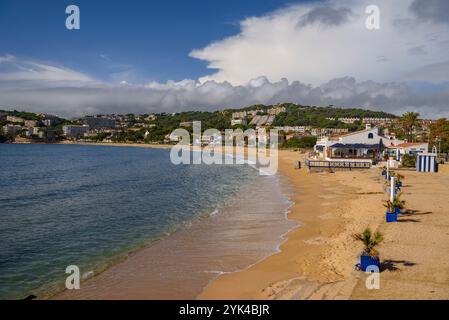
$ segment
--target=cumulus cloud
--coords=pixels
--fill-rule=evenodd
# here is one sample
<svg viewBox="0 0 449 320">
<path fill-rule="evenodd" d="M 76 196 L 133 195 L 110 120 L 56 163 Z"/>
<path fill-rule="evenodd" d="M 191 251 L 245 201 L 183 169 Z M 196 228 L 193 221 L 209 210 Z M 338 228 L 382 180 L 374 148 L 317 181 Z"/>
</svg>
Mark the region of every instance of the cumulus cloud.
<svg viewBox="0 0 449 320">
<path fill-rule="evenodd" d="M 414 0 L 410 6 L 410 11 L 415 14 L 417 18 L 423 21 L 431 22 L 444 23 L 449 23 L 449 14 L 448 16 L 449 8 L 449 1 L 445 0 Z"/>
<path fill-rule="evenodd" d="M 449 99 L 449 86 L 436 94 L 419 93 L 405 84 L 379 83 L 372 81 L 357 82 L 354 78 L 348 77 L 334 79 L 319 86 L 314 86 L 297 81 L 290 82 L 286 79 L 271 83 L 266 77 L 259 77 L 244 85 L 233 86 L 228 82 L 207 81 L 202 83 L 194 80 L 185 80 L 178 82 L 157 83 L 153 82 L 146 85 L 116 85 L 98 84 L 87 86 L 71 86 L 46 88 L 8 89 L 0 90 L 0 106 L 39 112 L 47 112 L 69 117 L 81 116 L 87 114 L 167 112 L 177 112 L 191 110 L 216 110 L 226 108 L 235 108 L 259 103 L 268 104 L 291 102 L 309 105 L 331 105 L 349 107 L 358 107 L 400 114 L 407 110 L 416 110 L 425 116 L 433 118 L 445 116 L 449 117 L 447 106 Z"/>
<path fill-rule="evenodd" d="M 194 50 L 190 53 L 192 57 L 206 61 L 212 70 L 211 74 L 205 75 L 201 80 L 229 81 L 233 84 L 243 84 L 260 75 L 264 75 L 271 81 L 276 81 L 284 77 L 318 85 L 331 79 L 351 75 L 361 80 L 388 81 L 407 81 L 407 72 L 431 63 L 441 62 L 447 60 L 447 50 L 442 50 L 438 43 L 449 40 L 449 25 L 438 23 L 435 18 L 426 23 L 420 23 L 424 13 L 416 14 L 411 8 L 421 1 L 405 0 L 398 1 L 384 0 L 370 1 L 337 0 L 293 5 L 260 17 L 250 17 L 240 22 L 240 33 L 212 43 L 205 47 Z M 368 16 L 365 12 L 366 6 L 376 4 L 380 9 L 380 30 L 369 30 L 364 26 Z M 448 10 L 442 10 L 449 0 L 434 1 L 441 13 L 447 17 Z M 426 59 L 421 58 L 425 47 Z M 422 45 L 422 50 L 417 49 L 409 51 Z M 385 56 L 389 59 L 378 59 Z"/>
</svg>

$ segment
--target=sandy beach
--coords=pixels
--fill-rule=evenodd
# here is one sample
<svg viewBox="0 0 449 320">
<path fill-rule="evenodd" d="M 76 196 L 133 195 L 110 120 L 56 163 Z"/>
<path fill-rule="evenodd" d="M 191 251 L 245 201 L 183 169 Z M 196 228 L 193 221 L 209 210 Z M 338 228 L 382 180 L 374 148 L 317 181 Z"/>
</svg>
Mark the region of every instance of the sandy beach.
<svg viewBox="0 0 449 320">
<path fill-rule="evenodd" d="M 208 284 L 196 299 L 310 299 L 314 300 L 329 299 L 449 299 L 449 261 L 445 258 L 449 253 L 449 215 L 447 210 L 449 191 L 446 187 L 449 182 L 448 166 L 441 166 L 438 174 L 419 174 L 412 170 L 400 170 L 405 177 L 403 200 L 407 201 L 406 208 L 414 212 L 400 217 L 398 223 L 386 223 L 384 201 L 387 197 L 384 178 L 380 176 L 380 169 L 374 168 L 368 170 L 312 173 L 305 168 L 295 170 L 294 163 L 299 160 L 304 164 L 304 154 L 283 149 L 279 154 L 279 173 L 290 185 L 290 198 L 294 203 L 289 212 L 289 219 L 298 222 L 298 226 L 288 233 L 278 252 L 270 255 L 259 262 L 241 271 L 223 274 Z M 365 274 L 354 270 L 363 244 L 353 241 L 351 234 L 363 231 L 367 227 L 383 233 L 385 239 L 379 247 L 382 262 L 381 285 L 380 290 L 368 290 L 365 285 Z M 79 298 L 137 298 L 129 291 L 127 297 L 104 294 L 88 296 L 63 294 L 55 297 L 64 299 Z M 170 146 L 119 144 L 118 146 L 152 147 L 161 148 Z M 168 294 L 164 298 L 177 298 Z"/>
<path fill-rule="evenodd" d="M 449 215 L 447 210 L 449 191 L 446 187 L 449 181 L 447 166 L 441 166 L 439 174 L 419 174 L 413 171 L 400 171 L 405 177 L 403 197 L 407 202 L 407 208 L 415 213 L 399 217 L 399 223 L 386 223 L 383 202 L 388 197 L 384 191 L 384 182 L 379 169 L 330 173 L 308 173 L 306 169 L 293 170 L 293 162 L 299 158 L 299 154 L 283 150 L 280 154 L 280 173 L 288 178 L 296 191 L 293 197 L 295 204 L 291 209 L 290 218 L 301 222 L 302 226 L 289 233 L 286 241 L 281 247 L 281 252 L 271 256 L 249 269 L 236 273 L 224 275 L 213 282 L 199 295 L 198 299 L 449 299 L 449 261 L 445 258 L 449 252 Z M 363 245 L 353 241 L 351 234 L 362 231 L 366 227 L 383 232 L 385 239 L 379 248 L 382 262 L 381 285 L 380 290 L 368 290 L 365 285 L 365 275 L 353 269 Z"/>
</svg>

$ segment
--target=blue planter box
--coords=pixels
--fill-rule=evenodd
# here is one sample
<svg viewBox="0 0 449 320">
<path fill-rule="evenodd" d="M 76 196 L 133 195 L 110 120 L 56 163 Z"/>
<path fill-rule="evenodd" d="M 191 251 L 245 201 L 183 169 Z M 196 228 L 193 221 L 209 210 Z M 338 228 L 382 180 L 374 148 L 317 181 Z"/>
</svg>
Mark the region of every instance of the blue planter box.
<svg viewBox="0 0 449 320">
<path fill-rule="evenodd" d="M 402 188 L 402 182 L 398 182 L 397 181 L 396 186 L 398 189 L 401 188 Z"/>
<path fill-rule="evenodd" d="M 397 222 L 398 212 L 395 210 L 399 210 L 397 209 L 394 210 L 396 211 L 392 213 L 388 212 L 386 214 L 386 222 Z"/>
<path fill-rule="evenodd" d="M 403 213 L 399 208 L 395 208 L 395 209 L 394 213 L 399 214 L 403 214 Z"/>
<path fill-rule="evenodd" d="M 391 179 L 391 176 L 389 175 L 388 174 L 387 178 L 390 182 Z"/>
<path fill-rule="evenodd" d="M 381 175 L 384 176 L 386 176 L 386 171 L 382 171 Z"/>
<path fill-rule="evenodd" d="M 379 269 L 380 267 L 380 261 L 378 257 L 375 257 L 367 255 L 361 255 L 361 261 L 360 265 L 361 267 L 361 271 L 365 272 L 368 267 L 373 265 L 378 267 Z"/>
</svg>

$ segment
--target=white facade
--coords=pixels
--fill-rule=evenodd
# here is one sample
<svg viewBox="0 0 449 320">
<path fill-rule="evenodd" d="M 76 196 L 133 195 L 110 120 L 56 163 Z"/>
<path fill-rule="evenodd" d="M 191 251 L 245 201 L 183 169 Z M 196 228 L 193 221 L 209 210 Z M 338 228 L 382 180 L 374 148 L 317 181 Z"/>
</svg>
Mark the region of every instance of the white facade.
<svg viewBox="0 0 449 320">
<path fill-rule="evenodd" d="M 355 157 L 363 157 L 366 150 L 369 149 L 369 146 L 373 146 L 381 144 L 386 147 L 391 146 L 395 146 L 403 143 L 403 141 L 387 137 L 380 135 L 379 128 L 376 127 L 372 128 L 368 128 L 365 130 L 346 134 L 334 137 L 324 137 L 318 140 L 314 148 L 317 153 L 322 157 L 329 160 L 330 156 L 329 151 L 332 146 L 337 146 L 342 145 L 355 146 L 352 148 L 355 153 Z M 361 145 L 358 148 L 357 145 Z"/>
<path fill-rule="evenodd" d="M 7 124 L 9 125 L 5 125 L 3 128 L 4 133 L 7 134 L 13 135 L 23 129 L 25 129 L 21 126 L 17 125 L 13 125 Z"/>
<path fill-rule="evenodd" d="M 247 123 L 246 119 L 232 119 L 231 122 L 231 126 L 240 125 L 246 125 Z"/>
<path fill-rule="evenodd" d="M 83 136 L 87 131 L 88 133 L 89 128 L 88 126 L 68 125 L 67 126 L 63 126 L 63 132 L 66 137 L 74 137 L 72 138 Z"/>
<path fill-rule="evenodd" d="M 276 129 L 280 132 L 290 132 L 301 133 L 305 133 L 305 132 L 307 128 L 304 126 L 279 126 L 273 128 Z"/>
<path fill-rule="evenodd" d="M 23 123 L 24 121 L 24 119 L 19 117 L 13 116 L 8 115 L 6 118 L 6 121 L 16 123 Z"/>
<path fill-rule="evenodd" d="M 397 156 L 395 157 L 399 160 L 400 159 L 402 155 L 409 154 L 423 154 L 428 152 L 429 148 L 429 144 L 427 143 L 402 143 L 393 147 L 389 147 L 388 149 L 388 153 L 392 156 Z"/>
</svg>

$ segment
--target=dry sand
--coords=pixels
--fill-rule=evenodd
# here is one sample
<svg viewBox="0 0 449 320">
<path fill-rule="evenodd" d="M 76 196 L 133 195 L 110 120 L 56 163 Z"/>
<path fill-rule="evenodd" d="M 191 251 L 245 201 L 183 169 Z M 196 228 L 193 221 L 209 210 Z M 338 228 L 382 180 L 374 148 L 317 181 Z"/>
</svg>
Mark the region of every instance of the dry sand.
<svg viewBox="0 0 449 320">
<path fill-rule="evenodd" d="M 439 174 L 419 174 L 413 171 L 400 171 L 405 177 L 403 197 L 407 202 L 407 209 L 415 210 L 413 214 L 401 216 L 398 223 L 386 223 L 383 202 L 388 197 L 384 191 L 384 182 L 379 169 L 330 173 L 309 173 L 306 169 L 294 170 L 293 163 L 300 158 L 300 154 L 283 150 L 280 154 L 280 173 L 288 178 L 296 191 L 292 199 L 296 204 L 291 208 L 290 218 L 299 221 L 304 225 L 288 233 L 287 240 L 281 247 L 281 252 L 271 256 L 246 270 L 221 276 L 209 285 L 198 298 L 203 299 L 449 299 L 449 187 L 449 178 L 447 166 L 442 166 Z M 383 233 L 386 240 L 378 247 L 384 264 L 381 274 L 381 288 L 377 290 L 368 290 L 365 285 L 365 274 L 353 270 L 363 245 L 352 240 L 351 234 L 362 231 L 368 226 Z"/>
</svg>

